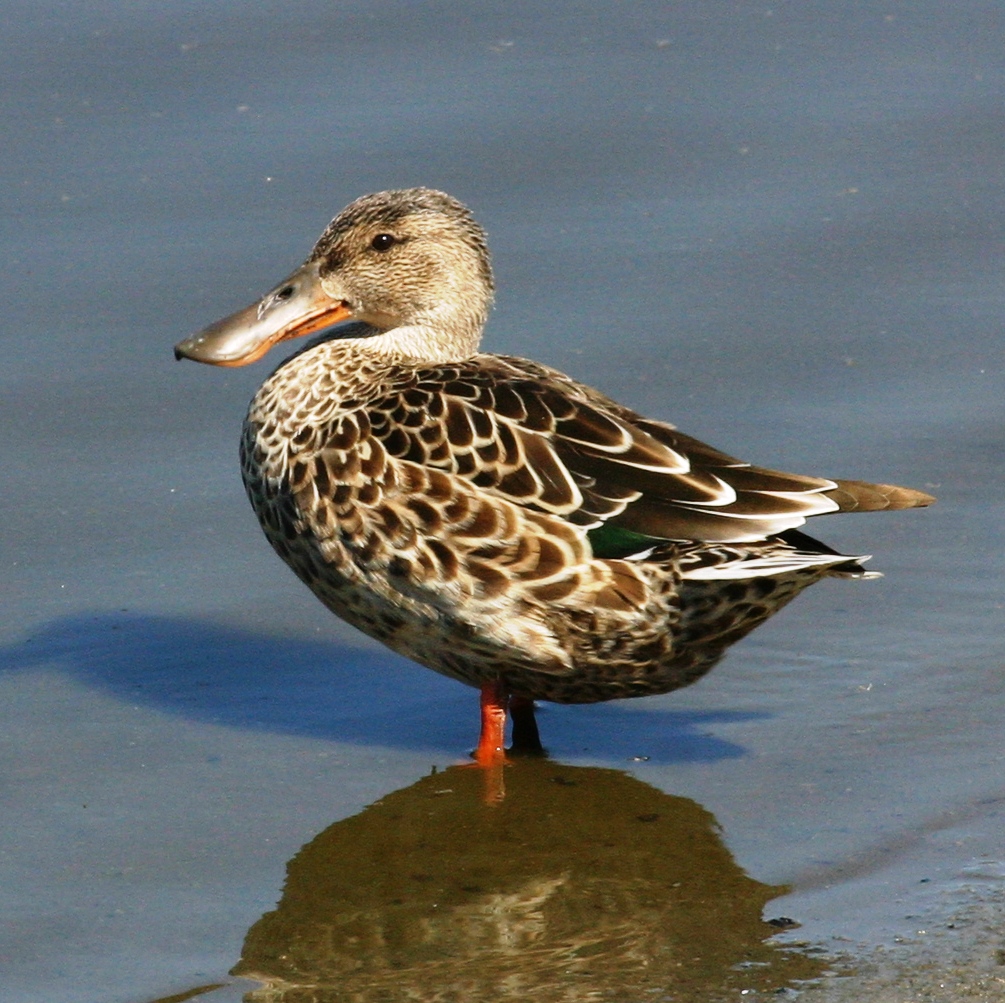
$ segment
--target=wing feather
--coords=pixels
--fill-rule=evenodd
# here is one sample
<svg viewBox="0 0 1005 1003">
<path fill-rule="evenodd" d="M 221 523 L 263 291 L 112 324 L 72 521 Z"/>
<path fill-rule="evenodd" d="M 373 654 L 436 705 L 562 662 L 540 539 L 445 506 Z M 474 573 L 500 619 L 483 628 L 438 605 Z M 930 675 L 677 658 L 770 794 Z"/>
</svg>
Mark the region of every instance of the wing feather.
<svg viewBox="0 0 1005 1003">
<path fill-rule="evenodd" d="M 667 423 L 645 419 L 598 392 L 542 365 L 508 357 L 480 355 L 468 362 L 420 370 L 367 407 L 369 423 L 388 453 L 472 481 L 488 493 L 591 529 L 606 523 L 655 540 L 749 543 L 801 526 L 809 516 L 834 511 L 924 504 L 929 496 L 899 488 L 791 474 L 749 465 L 680 432 Z"/>
</svg>

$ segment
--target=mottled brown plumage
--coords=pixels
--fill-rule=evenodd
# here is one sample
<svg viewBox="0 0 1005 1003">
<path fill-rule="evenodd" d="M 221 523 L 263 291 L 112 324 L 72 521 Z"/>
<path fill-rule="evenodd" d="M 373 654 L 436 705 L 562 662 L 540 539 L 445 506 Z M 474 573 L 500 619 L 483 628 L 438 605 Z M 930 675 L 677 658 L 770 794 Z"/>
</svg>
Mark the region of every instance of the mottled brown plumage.
<svg viewBox="0 0 1005 1003">
<path fill-rule="evenodd" d="M 493 292 L 485 235 L 462 205 L 443 193 L 414 189 L 366 196 L 333 219 L 305 264 L 258 303 L 179 345 L 177 353 L 206 362 L 237 365 L 258 357 L 274 342 L 342 320 L 355 321 L 284 362 L 265 382 L 251 403 L 242 438 L 242 469 L 250 500 L 273 547 L 332 612 L 420 663 L 466 683 L 528 698 L 579 703 L 662 692 L 690 683 L 709 668 L 725 649 L 812 582 L 826 575 L 866 576 L 857 559 L 835 554 L 796 530 L 809 516 L 838 511 L 896 509 L 929 504 L 931 497 L 910 489 L 781 473 L 740 462 L 538 363 L 476 351 Z"/>
</svg>

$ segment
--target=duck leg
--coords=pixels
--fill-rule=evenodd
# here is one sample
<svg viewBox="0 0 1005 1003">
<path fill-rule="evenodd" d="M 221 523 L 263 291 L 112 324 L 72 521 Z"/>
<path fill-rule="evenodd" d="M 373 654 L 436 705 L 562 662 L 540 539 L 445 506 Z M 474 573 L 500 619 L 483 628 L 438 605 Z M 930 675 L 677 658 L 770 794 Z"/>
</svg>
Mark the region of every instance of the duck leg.
<svg viewBox="0 0 1005 1003">
<path fill-rule="evenodd" d="M 500 679 L 482 685 L 480 692 L 481 728 L 478 745 L 472 756 L 478 765 L 489 766 L 506 762 L 505 735 L 507 713 L 512 719 L 512 736 L 510 752 L 517 755 L 543 755 L 545 751 L 541 743 L 535 716 L 534 701 L 526 697 L 511 695 Z"/>
<path fill-rule="evenodd" d="M 480 693 L 481 727 L 479 741 L 473 757 L 479 766 L 490 766 L 505 762 L 505 729 L 509 699 L 509 694 L 499 679 L 482 684 Z"/>
<path fill-rule="evenodd" d="M 535 709 L 533 700 L 520 696 L 511 696 L 508 709 L 512 719 L 512 731 L 510 752 L 519 755 L 542 756 L 546 754 L 541 742 L 535 715 Z"/>
</svg>

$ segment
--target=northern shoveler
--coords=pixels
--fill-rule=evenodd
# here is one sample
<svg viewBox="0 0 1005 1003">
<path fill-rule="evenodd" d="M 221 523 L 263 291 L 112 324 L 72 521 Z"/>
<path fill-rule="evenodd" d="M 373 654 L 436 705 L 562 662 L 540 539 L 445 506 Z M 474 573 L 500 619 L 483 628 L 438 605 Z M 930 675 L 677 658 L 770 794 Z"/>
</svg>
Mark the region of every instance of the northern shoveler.
<svg viewBox="0 0 1005 1003">
<path fill-rule="evenodd" d="M 256 360 L 278 342 L 348 322 L 282 363 L 254 395 L 244 426 L 240 459 L 248 495 L 271 545 L 330 610 L 394 650 L 482 691 L 483 727 L 476 757 L 481 763 L 500 760 L 507 707 L 513 712 L 516 744 L 537 744 L 532 701 L 588 702 L 665 692 L 686 685 L 708 670 L 725 648 L 814 581 L 828 575 L 868 577 L 858 558 L 840 555 L 797 531 L 807 517 L 826 513 L 915 507 L 930 504 L 931 496 L 908 488 L 783 473 L 740 462 L 539 363 L 477 351 L 494 292 L 485 234 L 465 206 L 442 192 L 417 188 L 366 195 L 349 205 L 327 227 L 305 263 L 254 304 L 178 344 L 175 355 L 217 365 L 242 365 Z"/>
</svg>

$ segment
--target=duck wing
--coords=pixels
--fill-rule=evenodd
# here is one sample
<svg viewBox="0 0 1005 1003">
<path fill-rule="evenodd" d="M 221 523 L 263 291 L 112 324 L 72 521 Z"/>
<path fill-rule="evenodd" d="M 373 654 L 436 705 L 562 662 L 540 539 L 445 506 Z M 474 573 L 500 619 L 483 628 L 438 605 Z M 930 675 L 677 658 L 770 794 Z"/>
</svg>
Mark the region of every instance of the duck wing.
<svg viewBox="0 0 1005 1003">
<path fill-rule="evenodd" d="M 828 512 L 912 507 L 930 503 L 931 497 L 909 489 L 791 474 L 749 465 L 676 430 L 672 425 L 645 418 L 559 372 L 523 359 L 481 354 L 466 363 L 417 369 L 406 383 L 395 386 L 367 407 L 371 430 L 391 456 L 437 468 L 466 479 L 488 493 L 560 517 L 589 531 L 597 552 L 616 551 L 650 540 L 737 542 L 761 540 L 804 524 L 807 517 Z"/>
</svg>

